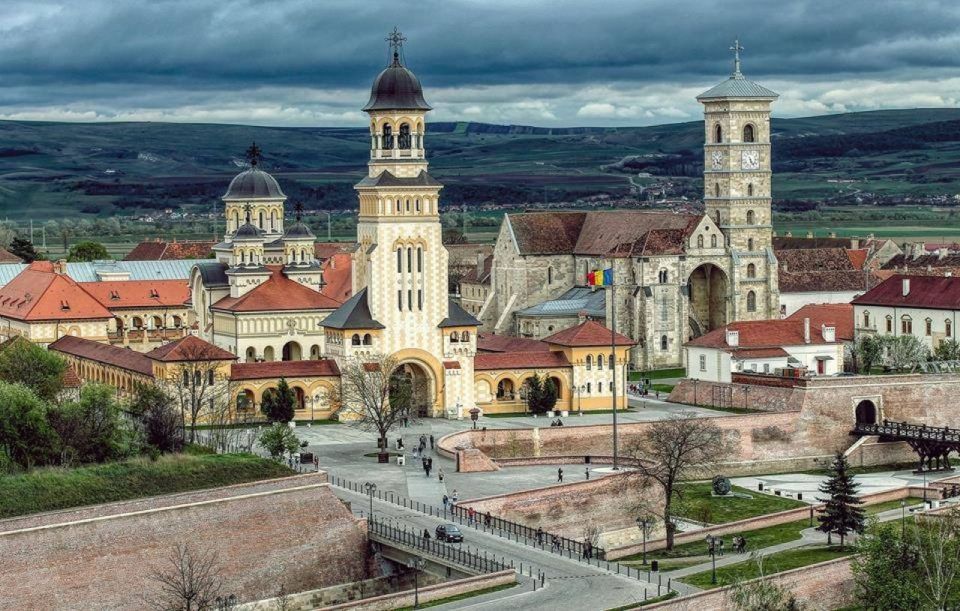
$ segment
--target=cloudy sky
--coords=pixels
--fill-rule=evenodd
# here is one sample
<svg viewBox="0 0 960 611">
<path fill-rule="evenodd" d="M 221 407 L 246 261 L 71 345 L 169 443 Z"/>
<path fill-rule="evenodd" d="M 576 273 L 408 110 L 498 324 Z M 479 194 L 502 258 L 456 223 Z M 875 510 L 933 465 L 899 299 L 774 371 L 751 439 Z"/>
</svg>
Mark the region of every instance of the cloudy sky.
<svg viewBox="0 0 960 611">
<path fill-rule="evenodd" d="M 274 0 L 4 0 L 0 24 L 0 118 L 85 121 L 116 120 L 189 121 L 303 126 L 364 124 L 359 108 L 365 103 L 371 81 L 387 61 L 386 33 L 397 25 L 408 39 L 404 51 L 407 65 L 422 79 L 434 120 L 463 120 L 540 125 L 644 125 L 695 119 L 701 112 L 693 96 L 730 75 L 733 59 L 727 47 L 740 36 L 745 74 L 782 94 L 774 113 L 783 117 L 872 109 L 957 106 L 960 99 L 960 0 Z"/>
</svg>

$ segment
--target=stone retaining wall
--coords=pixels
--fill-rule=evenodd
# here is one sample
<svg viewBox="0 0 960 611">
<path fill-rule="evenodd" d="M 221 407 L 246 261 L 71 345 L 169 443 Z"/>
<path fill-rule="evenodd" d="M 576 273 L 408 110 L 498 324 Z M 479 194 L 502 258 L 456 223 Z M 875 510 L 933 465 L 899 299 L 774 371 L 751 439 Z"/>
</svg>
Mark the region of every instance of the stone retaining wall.
<svg viewBox="0 0 960 611">
<path fill-rule="evenodd" d="M 157 586 L 149 578 L 153 571 L 169 571 L 170 556 L 178 543 L 218 556 L 224 594 L 234 594 L 242 601 L 262 599 L 273 595 L 281 582 L 290 593 L 365 579 L 370 575 L 366 526 L 331 491 L 322 473 L 76 509 L 0 521 L 0 557 L 4 558 L 0 577 L 1 607 L 12 609 L 141 609 L 149 605 Z"/>
<path fill-rule="evenodd" d="M 855 602 L 855 587 L 850 558 L 840 558 L 779 573 L 768 578 L 794 593 L 798 600 L 806 609 L 817 610 L 830 610 L 848 607 Z M 642 607 L 644 611 L 654 610 L 669 611 L 735 611 L 730 599 L 731 587 L 724 587 L 710 590 Z"/>
<path fill-rule="evenodd" d="M 450 597 L 494 587 L 516 583 L 517 577 L 516 572 L 512 569 L 486 575 L 476 576 L 419 588 L 419 600 L 421 604 Z M 386 611 L 408 607 L 412 607 L 414 603 L 414 590 L 401 592 L 321 608 L 325 611 L 340 611 L 344 610 L 359 611 Z"/>
</svg>

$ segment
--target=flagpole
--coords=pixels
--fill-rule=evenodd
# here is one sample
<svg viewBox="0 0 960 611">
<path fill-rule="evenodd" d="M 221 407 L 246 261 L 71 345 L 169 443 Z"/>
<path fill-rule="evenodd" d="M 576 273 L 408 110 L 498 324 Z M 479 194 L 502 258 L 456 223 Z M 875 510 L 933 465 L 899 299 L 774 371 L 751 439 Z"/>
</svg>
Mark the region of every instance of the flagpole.
<svg viewBox="0 0 960 611">
<path fill-rule="evenodd" d="M 616 321 L 615 310 L 616 306 L 615 285 L 614 277 L 615 273 L 613 265 L 611 268 L 611 282 L 610 286 L 611 308 L 611 354 L 613 362 L 610 364 L 612 368 L 612 379 L 613 389 L 612 393 L 613 401 L 612 417 L 613 427 L 613 470 L 619 470 L 618 459 L 617 411 L 617 375 L 616 336 Z"/>
</svg>

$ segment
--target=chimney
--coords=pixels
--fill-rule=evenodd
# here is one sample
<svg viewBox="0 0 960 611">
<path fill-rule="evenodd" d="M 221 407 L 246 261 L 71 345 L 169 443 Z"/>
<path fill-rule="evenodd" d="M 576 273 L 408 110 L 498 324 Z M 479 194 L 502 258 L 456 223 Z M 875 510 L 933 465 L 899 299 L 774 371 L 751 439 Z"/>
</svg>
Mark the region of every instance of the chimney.
<svg viewBox="0 0 960 611">
<path fill-rule="evenodd" d="M 902 278 L 902 296 L 907 297 L 910 292 L 910 278 Z"/>
<path fill-rule="evenodd" d="M 938 260 L 942 260 L 946 257 L 948 253 L 948 249 L 945 247 L 940 247 L 937 252 Z"/>
<path fill-rule="evenodd" d="M 851 249 L 856 250 L 860 248 L 860 239 L 858 238 L 852 238 L 851 241 Z"/>
<path fill-rule="evenodd" d="M 739 331 L 727 329 L 726 334 L 726 342 L 729 347 L 735 347 L 739 346 Z"/>
<path fill-rule="evenodd" d="M 60 259 L 55 261 L 53 265 L 53 269 L 54 273 L 61 275 L 66 275 L 66 267 L 67 261 L 64 259 Z"/>
<path fill-rule="evenodd" d="M 476 270 L 476 274 L 478 279 L 482 277 L 484 266 L 485 257 L 482 252 L 478 252 L 477 255 Z"/>
<path fill-rule="evenodd" d="M 811 340 L 810 329 L 810 318 L 803 318 L 804 332 L 804 343 L 809 344 Z"/>
<path fill-rule="evenodd" d="M 835 238 L 837 237 L 837 233 L 834 231 L 828 233 L 830 238 Z"/>
<path fill-rule="evenodd" d="M 836 341 L 835 327 L 833 326 L 822 325 L 821 329 L 821 333 L 824 341 L 831 343 Z"/>
<path fill-rule="evenodd" d="M 785 235 L 785 237 L 789 238 L 793 238 L 792 231 L 787 231 Z"/>
<path fill-rule="evenodd" d="M 813 238 L 814 236 L 813 232 L 809 230 L 808 230 L 806 234 L 806 238 Z"/>
</svg>

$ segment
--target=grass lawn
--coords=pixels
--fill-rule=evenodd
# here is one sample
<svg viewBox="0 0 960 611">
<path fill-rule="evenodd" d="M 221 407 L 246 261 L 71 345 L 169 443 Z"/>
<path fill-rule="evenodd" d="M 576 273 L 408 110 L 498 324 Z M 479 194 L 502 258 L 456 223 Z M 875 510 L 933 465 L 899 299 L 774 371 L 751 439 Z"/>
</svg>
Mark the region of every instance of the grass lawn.
<svg viewBox="0 0 960 611">
<path fill-rule="evenodd" d="M 631 604 L 615 608 L 609 609 L 606 611 L 625 611 L 639 607 L 645 606 L 669 600 L 678 596 L 678 592 L 670 592 L 670 593 L 657 597 L 644 600 Z"/>
<path fill-rule="evenodd" d="M 740 534 L 746 538 L 748 551 L 755 550 L 799 539 L 801 531 L 809 527 L 809 519 L 804 519 L 796 521 L 764 528 L 725 535 L 721 538 L 725 539 L 725 550 L 732 550 L 732 538 L 734 534 Z M 648 562 L 655 559 L 661 562 L 662 567 L 669 567 L 660 570 L 669 570 L 693 563 L 691 562 L 681 562 L 671 563 L 670 559 L 679 559 L 695 557 L 707 557 L 706 544 L 699 540 L 675 546 L 672 550 L 659 550 L 647 553 Z M 636 554 L 623 559 L 619 562 L 638 561 L 642 560 L 642 554 Z"/>
<path fill-rule="evenodd" d="M 512 584 L 505 584 L 465 593 L 436 600 L 425 603 L 421 602 L 418 608 L 427 608 L 474 597 L 515 587 L 518 584 L 514 583 Z M 398 608 L 398 611 L 404 611 L 413 610 L 412 606 Z"/>
<path fill-rule="evenodd" d="M 768 575 L 850 555 L 854 552 L 854 546 L 847 546 L 841 549 L 837 546 L 810 546 L 785 551 L 764 556 L 763 563 L 763 573 Z M 699 588 L 708 589 L 732 584 L 740 580 L 752 579 L 760 576 L 758 567 L 756 562 L 750 560 L 717 568 L 717 585 L 711 584 L 711 570 L 684 577 L 681 581 Z"/>
<path fill-rule="evenodd" d="M 35 469 L 29 473 L 0 477 L 0 518 L 61 509 L 221 486 L 291 475 L 293 471 L 278 462 L 246 454 L 182 454 L 162 456 L 154 461 L 142 457 L 125 461 L 70 469 L 54 468 Z"/>
<path fill-rule="evenodd" d="M 792 499 L 748 490 L 737 486 L 732 487 L 733 492 L 748 494 L 753 498 L 730 497 L 724 498 L 712 496 L 712 484 L 708 482 L 679 483 L 678 488 L 682 493 L 682 499 L 674 500 L 675 512 L 677 516 L 712 524 L 721 524 L 800 507 L 809 507 L 806 503 Z"/>
<path fill-rule="evenodd" d="M 684 378 L 686 374 L 685 368 L 672 368 L 670 369 L 666 369 L 647 371 L 634 371 L 629 373 L 629 381 L 638 381 L 644 379 L 648 379 L 652 380 L 670 378 Z"/>
<path fill-rule="evenodd" d="M 196 430 L 209 430 L 215 428 L 239 429 L 254 428 L 260 426 L 270 426 L 269 422 L 265 420 L 257 420 L 259 421 L 240 422 L 223 425 L 198 425 L 195 427 L 187 427 L 188 429 L 193 428 Z M 299 427 L 309 424 L 314 425 L 328 425 L 341 424 L 341 421 L 330 419 L 316 419 L 310 420 L 295 421 L 295 425 Z"/>
<path fill-rule="evenodd" d="M 891 500 L 871 505 L 868 505 L 863 507 L 867 515 L 873 515 L 893 509 L 901 509 L 901 500 Z M 908 507 L 921 504 L 923 501 L 922 497 L 909 497 L 902 500 L 906 501 Z"/>
<path fill-rule="evenodd" d="M 666 384 L 652 383 L 651 386 L 651 390 L 660 391 L 661 393 L 665 393 L 669 394 L 673 390 L 675 385 L 670 384 Z"/>
</svg>

